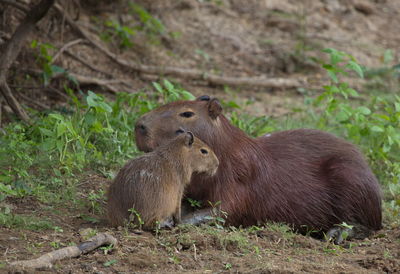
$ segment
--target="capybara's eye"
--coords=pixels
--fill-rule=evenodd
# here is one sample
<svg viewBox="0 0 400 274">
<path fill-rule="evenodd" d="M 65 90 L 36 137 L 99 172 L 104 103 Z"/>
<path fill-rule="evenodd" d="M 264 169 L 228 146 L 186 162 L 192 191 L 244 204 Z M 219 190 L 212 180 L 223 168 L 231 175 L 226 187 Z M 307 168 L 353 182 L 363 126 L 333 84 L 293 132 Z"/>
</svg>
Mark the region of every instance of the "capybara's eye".
<svg viewBox="0 0 400 274">
<path fill-rule="evenodd" d="M 176 135 L 184 133 L 184 130 L 183 129 L 180 129 L 176 130 L 176 134 L 178 134 Z"/>
<path fill-rule="evenodd" d="M 208 151 L 206 149 L 202 149 L 200 150 L 202 154 L 208 154 Z"/>
<path fill-rule="evenodd" d="M 195 115 L 195 113 L 194 112 L 186 111 L 188 112 L 184 112 L 179 115 L 182 117 L 189 118 Z"/>
</svg>

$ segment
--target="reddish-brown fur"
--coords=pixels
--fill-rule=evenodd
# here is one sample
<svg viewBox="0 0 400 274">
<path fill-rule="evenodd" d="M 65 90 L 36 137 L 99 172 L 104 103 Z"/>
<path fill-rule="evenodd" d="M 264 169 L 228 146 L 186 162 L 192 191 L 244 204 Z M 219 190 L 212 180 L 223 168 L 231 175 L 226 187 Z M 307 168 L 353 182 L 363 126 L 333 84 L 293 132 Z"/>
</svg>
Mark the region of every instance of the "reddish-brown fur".
<svg viewBox="0 0 400 274">
<path fill-rule="evenodd" d="M 170 138 L 179 127 L 191 131 L 211 147 L 221 162 L 216 176 L 209 178 L 199 175 L 193 177 L 186 196 L 199 200 L 215 202 L 220 201 L 222 209 L 228 213 L 228 222 L 234 225 L 253 225 L 267 220 L 292 224 L 298 229 L 305 225 L 309 228 L 327 230 L 343 222 L 361 225 L 371 230 L 381 229 L 381 193 L 379 185 L 363 156 L 355 146 L 329 133 L 310 129 L 298 129 L 279 132 L 253 139 L 231 124 L 225 116 L 221 114 L 222 109 L 217 100 L 204 96 L 195 101 L 181 101 L 167 104 L 144 115 L 136 124 L 136 141 L 139 148 L 145 151 L 150 151 Z M 184 117 L 183 112 L 195 113 L 190 117 Z"/>
<path fill-rule="evenodd" d="M 132 216 L 135 224 L 139 225 L 138 213 L 143 223 L 143 229 L 153 229 L 157 221 L 161 223 L 172 216 L 176 224 L 179 223 L 181 218 L 181 202 L 184 189 L 190 182 L 191 177 L 193 173 L 206 173 L 210 176 L 216 172 L 218 165 L 218 159 L 210 148 L 197 138 L 194 138 L 192 133 L 184 133 L 161 146 L 154 151 L 131 160 L 121 169 L 111 185 L 108 192 L 108 218 L 112 226 L 122 225 L 127 221 L 129 216 Z M 133 208 L 136 212 L 128 212 Z"/>
</svg>

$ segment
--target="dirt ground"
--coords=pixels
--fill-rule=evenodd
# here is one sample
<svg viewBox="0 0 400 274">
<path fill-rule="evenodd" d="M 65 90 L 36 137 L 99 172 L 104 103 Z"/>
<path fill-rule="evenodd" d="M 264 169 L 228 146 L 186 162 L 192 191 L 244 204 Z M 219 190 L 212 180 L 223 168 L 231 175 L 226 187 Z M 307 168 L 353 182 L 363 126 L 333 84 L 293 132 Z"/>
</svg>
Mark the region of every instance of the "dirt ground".
<svg viewBox="0 0 400 274">
<path fill-rule="evenodd" d="M 400 227 L 386 227 L 369 238 L 362 240 L 348 241 L 339 246 L 309 237 L 290 232 L 286 226 L 272 225 L 249 229 L 221 229 L 206 225 L 199 227 L 181 226 L 171 230 L 163 230 L 156 233 L 109 228 L 102 215 L 95 215 L 88 212 L 76 211 L 65 208 L 53 208 L 32 199 L 27 200 L 5 200 L 8 204 L 16 209 L 15 213 L 30 215 L 34 212 L 39 218 L 49 219 L 63 231 L 40 231 L 18 230 L 2 228 L 0 232 L 0 262 L 10 262 L 23 259 L 33 259 L 47 252 L 76 243 L 82 242 L 95 232 L 109 232 L 118 239 L 116 248 L 105 253 L 104 249 L 98 249 L 78 258 L 66 259 L 55 264 L 53 269 L 43 271 L 61 273 L 172 273 L 176 272 L 207 273 L 231 272 L 236 273 L 400 273 Z M 109 182 L 103 178 L 93 175 L 86 179 L 91 182 L 86 189 L 105 188 Z M 82 218 L 82 212 L 101 221 L 96 224 Z M 5 271 L 19 270 L 3 266 Z"/>
<path fill-rule="evenodd" d="M 400 51 L 400 1 L 390 0 L 308 0 L 229 1 L 195 1 L 183 0 L 149 1 L 137 1 L 163 22 L 168 32 L 177 34 L 164 36 L 158 43 L 149 43 L 149 38 L 139 33 L 133 38 L 134 46 L 131 50 L 120 51 L 112 44 L 105 44 L 122 58 L 144 64 L 198 69 L 228 76 L 301 77 L 306 79 L 305 90 L 318 88 L 327 80 L 316 61 L 323 56 L 320 50 L 327 47 L 343 50 L 355 56 L 361 64 L 372 69 L 398 63 Z M 220 230 L 214 227 L 180 227 L 156 234 L 110 229 L 104 220 L 96 224 L 81 218 L 82 212 L 68 208 L 49 209 L 49 206 L 32 199 L 4 201 L 14 208 L 16 213 L 48 218 L 63 231 L 35 231 L 0 228 L 0 271 L 14 271 L 4 266 L 9 262 L 22 259 L 31 259 L 58 248 L 83 241 L 89 229 L 109 232 L 119 240 L 118 246 L 107 254 L 101 248 L 80 257 L 58 262 L 50 273 L 133 273 L 137 272 L 166 273 L 177 272 L 206 273 L 233 272 L 248 273 L 400 273 L 400 228 L 385 223 L 383 229 L 368 239 L 347 242 L 342 246 L 337 246 L 305 236 L 294 234 L 272 226 L 257 230 L 226 229 Z M 196 95 L 206 94 L 215 95 L 226 100 L 232 99 L 242 102 L 250 99 L 256 102 L 245 110 L 257 115 L 284 115 L 303 102 L 303 96 L 298 89 L 238 88 L 209 87 L 200 81 L 183 80 L 176 77 L 177 82 Z M 112 84 L 118 89 L 131 92 L 147 88 L 150 82 L 159 78 L 150 75 L 139 75 L 118 66 L 87 43 L 79 43 L 69 49 L 72 55 L 76 55 L 102 71 L 94 71 L 68 55 L 61 55 L 56 63 L 72 72 L 87 76 L 106 79 L 112 77 L 125 80 L 130 85 Z M 91 1 L 81 7 L 78 25 L 90 31 L 94 40 L 101 29 L 96 23 L 96 19 L 114 19 L 127 24 L 133 19 L 122 1 L 106 1 L 101 5 L 91 5 Z M 41 22 L 31 38 L 53 43 L 57 48 L 78 37 L 65 25 L 61 31 L 57 24 L 53 24 L 55 13 Z M 32 89 L 24 94 L 40 100 L 51 107 L 66 99 L 57 93 L 39 93 Z M 82 189 L 83 194 L 100 185 L 106 190 L 108 182 L 103 178 L 97 176 L 95 182 Z M 17 13 L 2 30 L 9 32 L 22 17 Z M 393 61 L 388 64 L 383 64 L 383 56 L 388 49 L 393 51 Z M 27 46 L 19 61 L 29 63 L 31 49 Z M 91 88 L 99 92 L 105 89 L 92 84 L 81 85 L 82 89 Z M 91 215 L 101 221 L 102 215 Z"/>
</svg>

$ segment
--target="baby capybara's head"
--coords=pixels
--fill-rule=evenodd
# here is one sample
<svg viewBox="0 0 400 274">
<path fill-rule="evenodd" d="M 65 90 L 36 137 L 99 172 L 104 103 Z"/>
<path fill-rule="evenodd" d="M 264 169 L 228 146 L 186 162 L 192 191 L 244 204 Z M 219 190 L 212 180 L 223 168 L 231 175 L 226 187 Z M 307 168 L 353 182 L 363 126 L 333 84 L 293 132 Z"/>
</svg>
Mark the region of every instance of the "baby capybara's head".
<svg viewBox="0 0 400 274">
<path fill-rule="evenodd" d="M 195 136 L 207 143 L 213 133 L 219 125 L 219 117 L 222 111 L 222 107 L 217 99 L 204 95 L 193 101 L 178 101 L 167 104 L 151 111 L 140 118 L 135 125 L 135 129 L 136 143 L 139 149 L 146 152 L 152 151 L 157 147 L 172 139 L 181 133 L 188 131 L 193 132 Z"/>
<path fill-rule="evenodd" d="M 167 149 L 179 150 L 171 152 L 171 154 L 181 158 L 183 166 L 189 165 L 192 172 L 205 173 L 211 176 L 215 175 L 218 169 L 219 161 L 213 150 L 202 141 L 198 138 L 194 137 L 193 133 L 189 132 L 185 132 L 177 137 L 171 142 L 166 143 Z"/>
</svg>

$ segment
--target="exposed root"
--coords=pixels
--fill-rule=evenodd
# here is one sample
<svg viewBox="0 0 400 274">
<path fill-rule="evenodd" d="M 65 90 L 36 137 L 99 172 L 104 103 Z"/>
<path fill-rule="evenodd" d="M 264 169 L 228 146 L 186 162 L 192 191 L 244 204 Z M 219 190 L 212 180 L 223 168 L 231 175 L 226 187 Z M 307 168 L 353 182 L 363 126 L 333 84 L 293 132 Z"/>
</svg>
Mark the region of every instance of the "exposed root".
<svg viewBox="0 0 400 274">
<path fill-rule="evenodd" d="M 69 75 L 73 77 L 81 84 L 88 85 L 92 84 L 100 86 L 104 86 L 108 91 L 110 91 L 115 94 L 123 90 L 118 89 L 111 84 L 121 84 L 125 83 L 125 81 L 116 79 L 117 80 L 107 80 L 95 78 L 87 76 L 80 75 L 73 73 L 69 72 Z"/>
<path fill-rule="evenodd" d="M 42 103 L 38 101 L 32 99 L 27 96 L 21 92 L 19 92 L 18 91 L 17 96 L 22 98 L 28 105 L 34 106 L 42 110 L 47 110 L 51 108 L 45 104 Z"/>
<path fill-rule="evenodd" d="M 75 246 L 70 246 L 57 250 L 47 253 L 36 259 L 28 260 L 16 261 L 9 264 L 12 266 L 25 268 L 36 269 L 51 268 L 54 262 L 60 260 L 67 258 L 73 258 L 89 252 L 101 246 L 106 245 L 112 244 L 114 247 L 117 243 L 117 240 L 111 235 L 107 233 L 100 233 L 86 241 Z"/>
<path fill-rule="evenodd" d="M 99 73 L 106 75 L 106 76 L 111 78 L 114 77 L 113 75 L 102 70 L 96 67 L 87 61 L 80 57 L 74 54 L 68 50 L 66 50 L 65 53 L 71 57 L 87 67 L 92 70 Z"/>
<path fill-rule="evenodd" d="M 0 3 L 12 6 L 26 13 L 29 11 L 29 8 L 23 4 L 21 4 L 17 2 L 14 0 L 0 0 Z"/>
<path fill-rule="evenodd" d="M 50 8 L 53 4 L 55 0 L 43 0 L 35 6 L 27 13 L 25 18 L 18 27 L 14 33 L 10 40 L 5 43 L 3 52 L 0 59 L 0 92 L 4 97 L 7 103 L 12 109 L 15 114 L 22 120 L 26 122 L 29 122 L 29 117 L 14 96 L 7 84 L 7 73 L 11 65 L 15 60 L 20 52 L 22 45 L 27 38 L 29 34 L 33 29 L 38 21 L 40 21 L 47 13 Z"/>
</svg>

